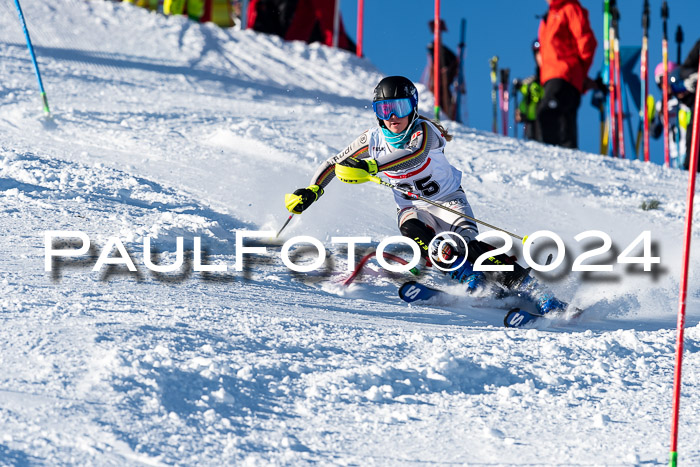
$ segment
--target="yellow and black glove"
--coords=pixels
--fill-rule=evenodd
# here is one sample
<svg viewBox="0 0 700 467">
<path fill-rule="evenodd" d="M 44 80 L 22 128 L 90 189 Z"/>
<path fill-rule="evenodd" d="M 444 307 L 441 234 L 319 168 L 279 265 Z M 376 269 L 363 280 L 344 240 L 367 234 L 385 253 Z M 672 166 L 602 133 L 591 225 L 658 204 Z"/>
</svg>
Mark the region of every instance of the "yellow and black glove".
<svg viewBox="0 0 700 467">
<path fill-rule="evenodd" d="M 312 185 L 308 187 L 296 190 L 293 194 L 285 194 L 285 206 L 292 214 L 300 214 L 321 196 L 324 192 L 322 188 L 317 185 Z"/>
<path fill-rule="evenodd" d="M 370 176 L 375 174 L 379 171 L 376 159 L 357 159 L 351 157 L 339 164 L 336 164 L 335 169 L 336 177 L 344 183 L 356 184 L 363 183 L 370 181 Z"/>
<path fill-rule="evenodd" d="M 648 94 L 647 97 L 647 117 L 649 122 L 652 122 L 656 115 L 655 102 L 654 96 L 652 94 Z"/>
</svg>

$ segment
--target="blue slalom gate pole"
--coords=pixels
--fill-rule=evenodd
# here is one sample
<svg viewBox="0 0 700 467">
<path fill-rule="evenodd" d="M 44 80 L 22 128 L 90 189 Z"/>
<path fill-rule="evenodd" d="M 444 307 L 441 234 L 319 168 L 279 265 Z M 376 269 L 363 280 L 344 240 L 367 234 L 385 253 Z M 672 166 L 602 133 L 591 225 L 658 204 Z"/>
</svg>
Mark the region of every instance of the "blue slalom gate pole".
<svg viewBox="0 0 700 467">
<path fill-rule="evenodd" d="M 14 0 L 18 13 L 32 61 L 37 78 L 42 99 L 44 110 L 47 115 L 50 115 L 50 112 L 47 97 L 43 85 L 40 74 L 38 65 L 27 27 L 20 5 L 19 0 Z"/>
</svg>

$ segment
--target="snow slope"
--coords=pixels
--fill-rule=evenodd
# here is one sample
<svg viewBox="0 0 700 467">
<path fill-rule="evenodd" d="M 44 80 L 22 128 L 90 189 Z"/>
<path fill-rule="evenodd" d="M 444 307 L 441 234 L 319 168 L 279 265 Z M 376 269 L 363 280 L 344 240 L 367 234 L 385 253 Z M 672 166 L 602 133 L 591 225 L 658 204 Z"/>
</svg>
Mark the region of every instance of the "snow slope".
<svg viewBox="0 0 700 467">
<path fill-rule="evenodd" d="M 156 15 L 121 3 L 69 0 L 21 2 L 36 49 L 53 116 L 43 118 L 32 68 L 12 3 L 0 3 L 0 316 L 0 464 L 337 464 L 642 465 L 666 463 L 668 458 L 676 317 L 687 173 L 505 138 L 452 124 L 448 157 L 463 173 L 463 185 L 478 218 L 522 235 L 546 228 L 565 241 L 568 257 L 556 273 L 538 276 L 562 297 L 588 309 L 577 322 L 544 322 L 534 329 L 508 330 L 502 327 L 503 312 L 492 298 L 463 298 L 438 306 L 407 306 L 396 297 L 396 287 L 409 277 L 371 267 L 350 290 L 339 285 L 347 275 L 345 249 L 331 243 L 332 236 L 371 236 L 373 244 L 359 247 L 360 254 L 396 232 L 392 195 L 377 185 L 346 186 L 335 181 L 318 205 L 293 220 L 281 239 L 310 234 L 323 242 L 330 257 L 320 272 L 293 273 L 280 261 L 280 242 L 263 241 L 268 253 L 249 257 L 242 272 L 236 271 L 236 237 L 241 231 L 277 230 L 287 217 L 282 195 L 306 184 L 317 165 L 375 122 L 367 103 L 380 74 L 372 64 L 340 51 Z M 700 465 L 700 291 L 696 266 L 690 276 L 679 451 L 683 465 Z M 579 254 L 600 244 L 573 240 L 578 233 L 598 229 L 611 235 L 614 252 L 601 258 L 609 264 L 643 231 L 649 229 L 660 264 L 651 273 L 617 263 L 612 273 L 572 273 L 571 264 Z M 53 271 L 44 272 L 44 231 L 75 230 L 88 234 L 92 250 L 79 258 L 53 261 Z M 154 273 L 145 265 L 143 238 L 151 237 L 155 263 L 173 263 L 177 237 L 184 237 L 185 264 L 173 273 Z M 134 273 L 122 265 L 91 270 L 102 253 L 109 254 L 109 237 L 119 237 L 136 265 Z M 195 272 L 194 237 L 201 237 L 208 263 L 227 266 L 227 272 Z M 429 113 L 431 97 L 421 87 L 422 108 Z M 430 284 L 448 283 L 435 273 L 423 279 Z M 641 204 L 659 201 L 658 209 L 642 210 Z M 690 258 L 697 266 L 700 254 L 695 247 Z"/>
</svg>

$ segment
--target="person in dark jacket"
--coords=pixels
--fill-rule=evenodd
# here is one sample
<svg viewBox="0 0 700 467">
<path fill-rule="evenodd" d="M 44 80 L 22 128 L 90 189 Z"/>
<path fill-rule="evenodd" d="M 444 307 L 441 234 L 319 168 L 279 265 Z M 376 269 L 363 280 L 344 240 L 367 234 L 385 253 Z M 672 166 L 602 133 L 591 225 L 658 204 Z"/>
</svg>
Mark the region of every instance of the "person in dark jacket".
<svg viewBox="0 0 700 467">
<path fill-rule="evenodd" d="M 670 85 L 666 98 L 668 120 L 669 124 L 668 143 L 671 166 L 683 167 L 687 160 L 686 136 L 689 131 L 689 126 L 692 110 L 677 98 L 673 91 L 674 85 Z M 665 124 L 664 124 L 663 98 L 656 101 L 653 107 L 649 125 L 650 134 L 652 138 L 659 139 L 663 134 Z M 664 62 L 659 62 L 654 71 L 654 79 L 659 89 L 663 93 Z M 668 73 L 672 77 L 679 76 L 676 70 L 680 67 L 670 60 L 667 64 Z"/>
<path fill-rule="evenodd" d="M 541 136 L 540 140 L 546 143 L 571 148 L 578 148 L 577 131 L 577 114 L 585 83 L 591 82 L 587 75 L 593 60 L 597 43 L 590 25 L 587 10 L 581 6 L 578 0 L 548 0 L 549 9 L 539 26 L 539 36 L 541 60 L 540 78 L 544 88 L 544 95 L 537 108 L 537 119 Z"/>
<path fill-rule="evenodd" d="M 440 107 L 445 114 L 455 120 L 455 98 L 452 92 L 452 86 L 459 71 L 459 60 L 455 53 L 447 47 L 441 41 L 439 62 L 440 66 Z M 433 71 L 434 47 L 432 40 L 427 46 L 428 56 L 427 77 L 429 91 L 434 94 L 434 75 Z M 439 23 L 439 27 L 441 31 L 447 32 L 447 28 L 444 21 L 440 18 Z M 429 31 L 434 32 L 434 19 L 428 22 Z"/>
</svg>

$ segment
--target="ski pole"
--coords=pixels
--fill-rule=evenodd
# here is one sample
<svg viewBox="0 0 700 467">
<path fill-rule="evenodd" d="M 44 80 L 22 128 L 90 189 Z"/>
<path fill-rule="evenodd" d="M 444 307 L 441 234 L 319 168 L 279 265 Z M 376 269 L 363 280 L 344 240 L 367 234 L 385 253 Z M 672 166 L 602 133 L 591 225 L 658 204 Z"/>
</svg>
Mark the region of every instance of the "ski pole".
<svg viewBox="0 0 700 467">
<path fill-rule="evenodd" d="M 19 0 L 15 0 L 16 7 L 23 30 L 30 55 L 38 82 L 44 110 L 47 116 L 50 114 L 47 97 L 43 85 L 38 65 L 27 27 L 22 11 Z"/>
<path fill-rule="evenodd" d="M 362 183 L 369 181 L 394 189 L 408 196 L 440 208 L 458 216 L 468 219 L 488 227 L 505 233 L 523 242 L 525 241 L 526 237 L 524 238 L 508 231 L 475 218 L 467 215 L 443 205 L 443 204 L 436 202 L 398 186 L 383 180 L 376 176 L 371 175 L 368 173 L 365 181 L 359 180 L 355 183 Z"/>
<path fill-rule="evenodd" d="M 290 215 L 283 225 L 277 233 L 275 237 L 276 238 L 278 238 L 282 231 L 285 229 L 292 219 L 294 215 L 295 214 L 290 214 Z"/>
</svg>

